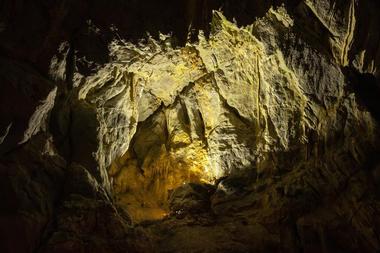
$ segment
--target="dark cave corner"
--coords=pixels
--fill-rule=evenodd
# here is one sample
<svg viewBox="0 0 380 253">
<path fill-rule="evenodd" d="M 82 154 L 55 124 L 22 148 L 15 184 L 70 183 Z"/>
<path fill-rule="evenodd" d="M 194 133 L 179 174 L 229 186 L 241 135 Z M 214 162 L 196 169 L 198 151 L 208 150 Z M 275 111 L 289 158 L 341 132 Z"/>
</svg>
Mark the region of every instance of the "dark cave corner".
<svg viewBox="0 0 380 253">
<path fill-rule="evenodd" d="M 159 1 L 113 0 L 14 1 L 4 0 L 0 5 L 0 253 L 55 253 L 240 252 L 333 253 L 380 252 L 380 99 L 380 30 L 379 3 L 375 0 L 270 0 L 213 0 Z"/>
<path fill-rule="evenodd" d="M 371 113 L 374 118 L 378 121 L 380 120 L 380 102 L 377 98 L 379 97 L 380 93 L 380 79 L 373 74 L 369 73 L 360 73 L 357 69 L 348 67 L 344 69 L 347 74 L 349 84 L 352 90 L 355 94 L 358 100 L 363 107 Z"/>
</svg>

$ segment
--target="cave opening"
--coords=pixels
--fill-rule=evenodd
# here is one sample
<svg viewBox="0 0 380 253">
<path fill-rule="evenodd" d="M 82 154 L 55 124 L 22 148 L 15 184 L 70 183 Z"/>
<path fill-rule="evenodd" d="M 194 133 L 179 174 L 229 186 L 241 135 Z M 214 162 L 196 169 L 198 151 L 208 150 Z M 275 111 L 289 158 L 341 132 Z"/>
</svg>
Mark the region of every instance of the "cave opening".
<svg viewBox="0 0 380 253">
<path fill-rule="evenodd" d="M 346 68 L 345 71 L 349 74 L 347 74 L 350 87 L 355 93 L 359 102 L 363 107 L 368 109 L 377 120 L 380 121 L 380 103 L 378 99 L 380 92 L 380 80 L 372 73 L 361 73 L 357 70 L 353 68 Z"/>
<path fill-rule="evenodd" d="M 155 220 L 164 218 L 174 210 L 170 205 L 173 204 L 173 199 L 181 188 L 195 187 L 208 188 L 212 189 L 217 176 L 210 168 L 211 164 L 207 157 L 205 144 L 200 140 L 191 140 L 190 132 L 186 132 L 186 120 L 183 119 L 184 115 L 180 116 L 184 121 L 176 122 L 181 125 L 174 124 L 170 124 L 164 113 L 159 111 L 138 125 L 137 131 L 132 140 L 128 151 L 122 156 L 114 161 L 109 168 L 108 172 L 113 188 L 117 203 L 129 213 L 133 221 L 137 223 L 149 220 Z"/>
<path fill-rule="evenodd" d="M 162 146 L 160 151 L 152 157 L 147 157 L 142 168 L 138 165 L 137 158 L 133 157 L 129 152 L 112 164 L 109 173 L 113 187 L 116 200 L 116 203 L 126 210 L 129 214 L 134 222 L 138 223 L 145 221 L 162 219 L 170 214 L 170 201 L 173 192 L 186 185 L 198 185 L 212 188 L 212 182 L 206 181 L 203 168 L 195 168 L 184 161 L 175 160 Z"/>
</svg>

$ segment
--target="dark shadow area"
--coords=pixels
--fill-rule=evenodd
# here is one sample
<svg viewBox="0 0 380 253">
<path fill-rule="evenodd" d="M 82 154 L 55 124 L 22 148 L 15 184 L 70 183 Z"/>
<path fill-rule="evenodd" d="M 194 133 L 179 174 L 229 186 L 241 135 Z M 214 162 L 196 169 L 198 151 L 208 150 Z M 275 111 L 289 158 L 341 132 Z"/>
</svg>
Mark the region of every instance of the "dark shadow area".
<svg viewBox="0 0 380 253">
<path fill-rule="evenodd" d="M 379 101 L 380 93 L 380 81 L 374 75 L 366 73 L 359 73 L 356 69 L 352 68 L 345 68 L 344 71 L 348 79 L 348 83 L 350 87 L 354 93 L 360 106 L 362 106 L 368 110 L 377 121 L 380 121 L 380 99 Z"/>
<path fill-rule="evenodd" d="M 271 6 L 287 5 L 289 10 L 293 10 L 300 0 L 258 0 L 254 1 L 248 0 L 235 1 L 231 0 L 165 0 L 161 1 L 151 0 L 144 1 L 130 0 L 110 0 L 75 1 L 71 0 L 59 1 L 45 1 L 41 0 L 33 1 L 21 0 L 17 1 L 5 0 L 0 3 L 0 52 L 18 60 L 28 62 L 40 71 L 45 73 L 51 58 L 56 52 L 59 44 L 63 41 L 75 41 L 75 39 L 87 25 L 89 21 L 101 30 L 103 35 L 112 26 L 117 28 L 119 36 L 127 40 L 136 42 L 150 34 L 154 37 L 158 37 L 159 33 L 171 34 L 176 45 L 180 46 L 184 44 L 188 37 L 189 26 L 191 30 L 191 39 L 196 40 L 198 31 L 203 29 L 207 35 L 210 29 L 210 23 L 212 16 L 212 10 L 221 10 L 230 20 L 235 19 L 238 25 L 244 25 L 251 24 L 255 19 L 264 15 Z M 85 47 L 91 48 L 89 43 Z"/>
<path fill-rule="evenodd" d="M 182 1 L 172 0 L 157 1 L 153 0 L 144 1 L 143 5 L 141 1 L 130 0 L 128 1 L 96 1 L 90 4 L 89 18 L 93 19 L 96 24 L 105 27 L 114 24 L 120 29 L 123 37 L 132 40 L 137 40 L 144 37 L 148 33 L 155 37 L 161 32 L 165 34 L 172 33 L 180 45 L 185 44 L 188 34 L 188 28 L 190 27 L 196 31 L 203 30 L 207 35 L 210 29 L 209 25 L 211 21 L 213 10 L 221 10 L 228 19 L 235 19 L 238 25 L 247 25 L 252 23 L 256 18 L 264 16 L 270 7 L 285 4 L 292 10 L 299 2 L 299 0 L 259 0 L 255 1 L 249 0 L 242 0 L 238 1 L 230 0 L 186 0 Z M 115 15 L 109 16 L 104 16 L 103 13 L 111 13 L 116 11 Z"/>
</svg>

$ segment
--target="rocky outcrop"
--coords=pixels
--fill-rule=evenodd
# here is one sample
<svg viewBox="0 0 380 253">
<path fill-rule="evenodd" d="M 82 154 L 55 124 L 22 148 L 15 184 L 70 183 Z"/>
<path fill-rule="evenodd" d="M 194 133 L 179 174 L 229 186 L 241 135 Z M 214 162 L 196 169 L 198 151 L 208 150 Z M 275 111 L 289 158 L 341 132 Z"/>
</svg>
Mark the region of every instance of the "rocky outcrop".
<svg viewBox="0 0 380 253">
<path fill-rule="evenodd" d="M 350 1 L 329 0 L 275 1 L 171 1 L 168 5 L 149 1 L 143 6 L 134 1 L 90 1 L 39 2 L 32 6 L 26 1 L 21 0 L 2 6 L 10 13 L 0 18 L 0 75 L 2 79 L 0 117 L 0 185 L 3 202 L 0 219 L 1 252 L 189 252 L 376 252 L 380 249 L 379 234 L 379 129 L 379 34 L 378 3 L 370 0 Z"/>
</svg>

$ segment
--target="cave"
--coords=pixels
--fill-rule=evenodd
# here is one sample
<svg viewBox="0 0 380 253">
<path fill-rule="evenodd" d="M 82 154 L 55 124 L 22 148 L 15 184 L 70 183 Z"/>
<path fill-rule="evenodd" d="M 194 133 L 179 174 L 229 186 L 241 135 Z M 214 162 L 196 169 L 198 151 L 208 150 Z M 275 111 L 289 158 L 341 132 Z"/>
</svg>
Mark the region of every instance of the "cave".
<svg viewBox="0 0 380 253">
<path fill-rule="evenodd" d="M 140 253 L 215 252 L 349 253 L 380 252 L 380 21 L 378 0 L 140 0 L 34 0 L 2 0 L 0 7 L 0 253 L 110 253 L 133 252 Z"/>
</svg>

